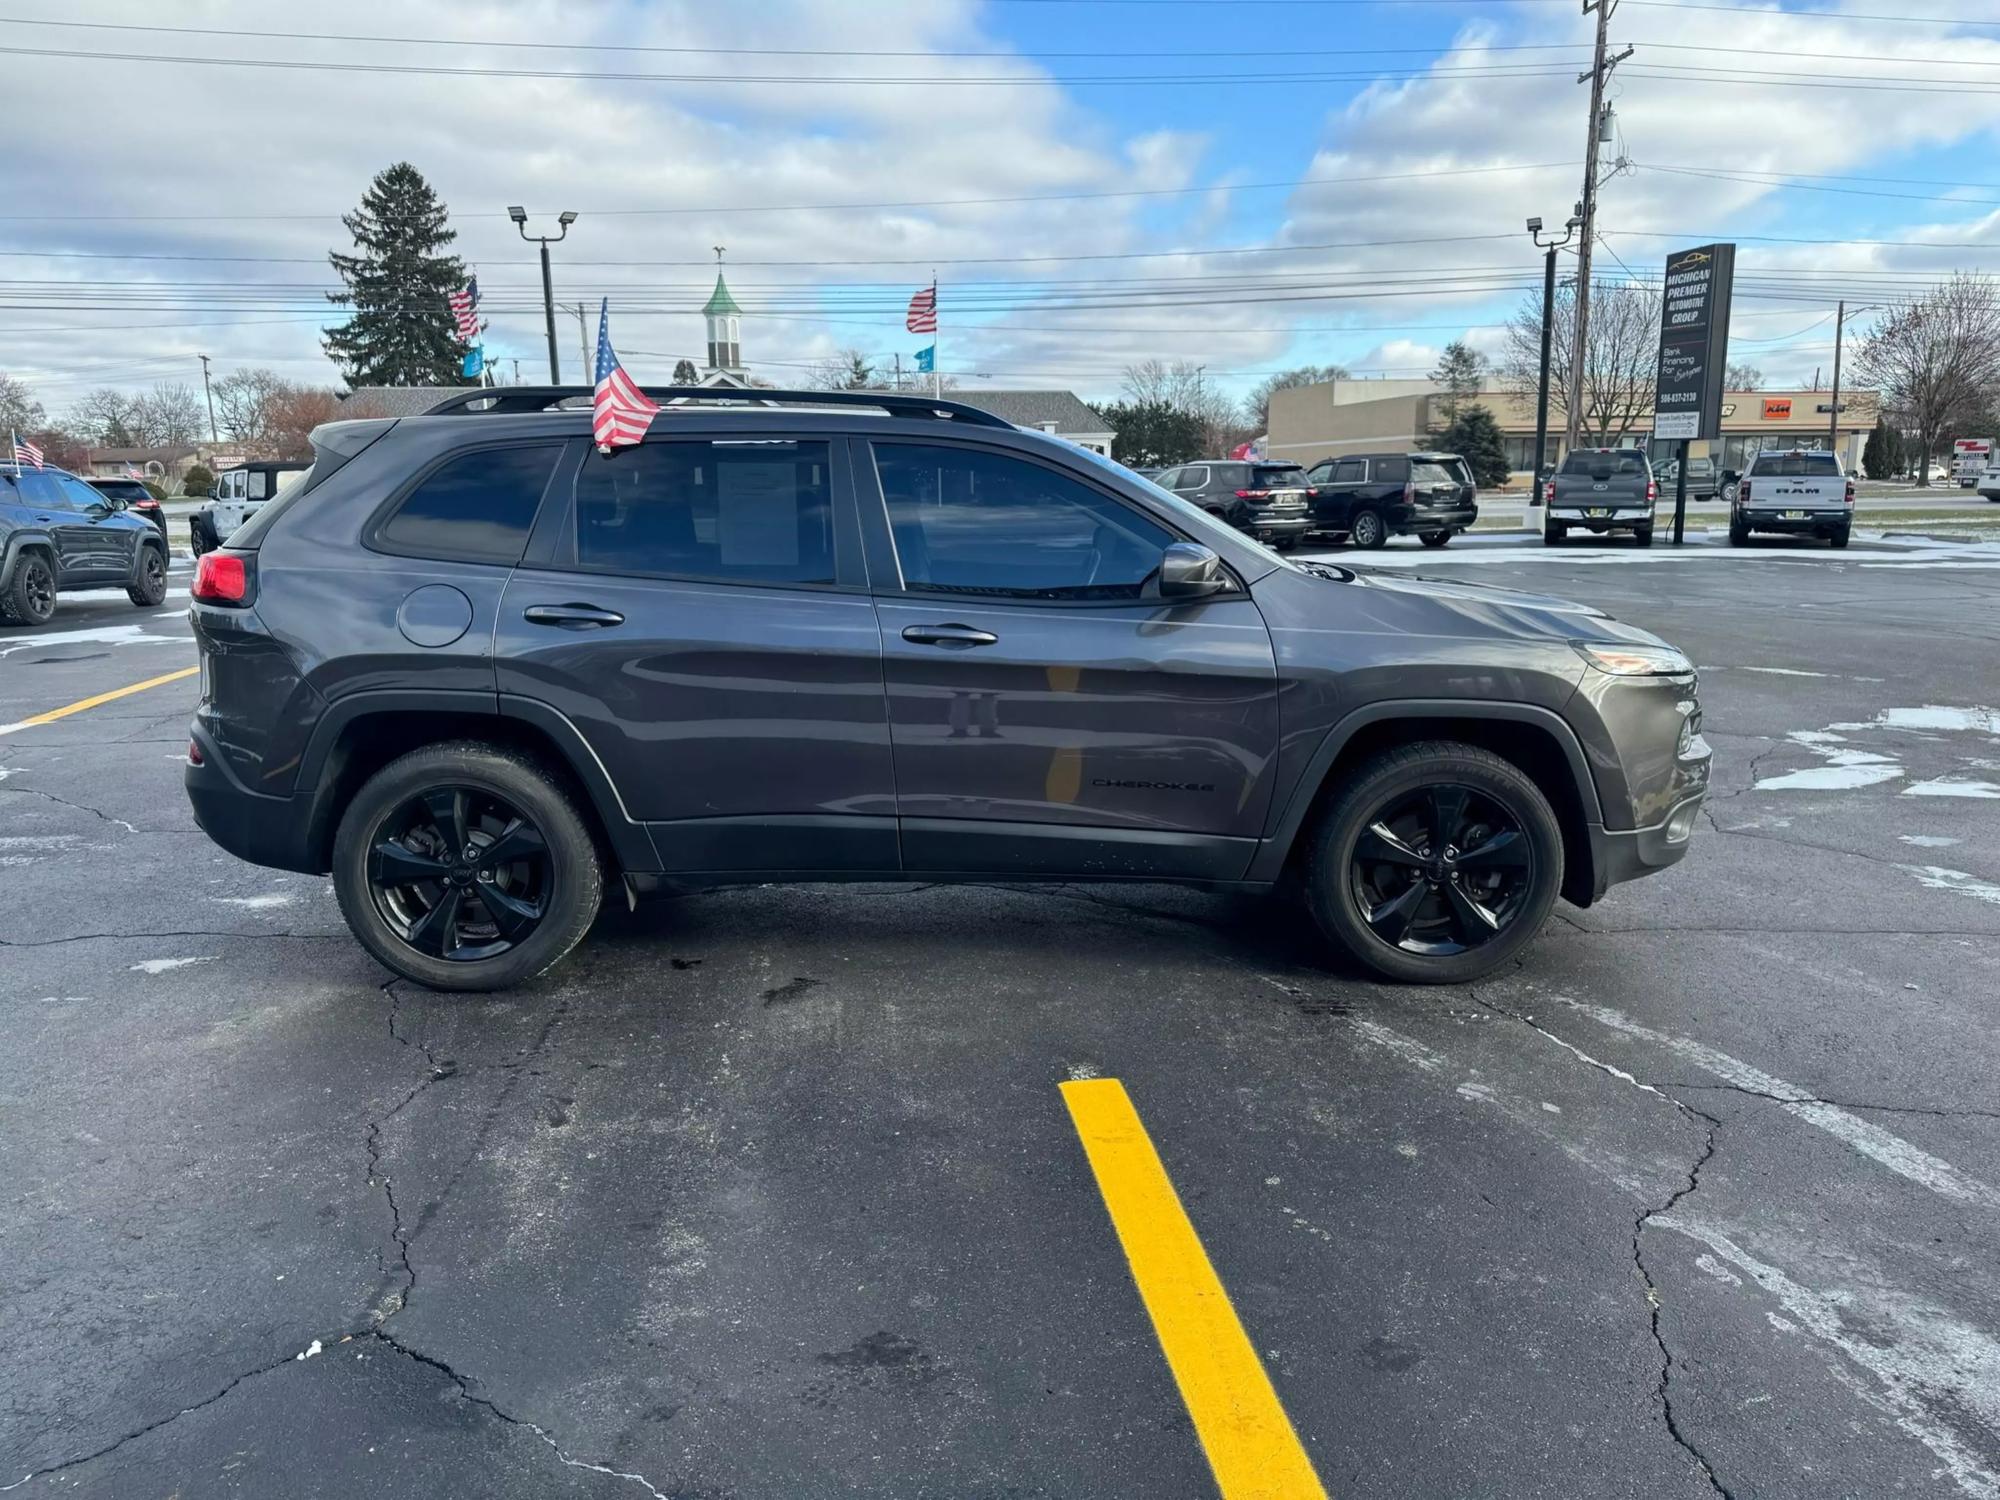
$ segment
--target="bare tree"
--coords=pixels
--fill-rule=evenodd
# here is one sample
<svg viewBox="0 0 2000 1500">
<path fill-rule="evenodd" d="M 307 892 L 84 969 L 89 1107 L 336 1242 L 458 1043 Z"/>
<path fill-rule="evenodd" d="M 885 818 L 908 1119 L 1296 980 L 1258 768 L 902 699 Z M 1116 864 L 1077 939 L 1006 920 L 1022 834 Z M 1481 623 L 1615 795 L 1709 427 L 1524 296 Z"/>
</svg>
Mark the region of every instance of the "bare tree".
<svg viewBox="0 0 2000 1500">
<path fill-rule="evenodd" d="M 212 384 L 218 425 L 235 442 L 252 447 L 264 446 L 271 436 L 273 407 L 294 390 L 288 382 L 268 368 L 241 368 L 219 378 Z"/>
<path fill-rule="evenodd" d="M 1864 340 L 1855 362 L 1855 385 L 1876 387 L 1885 406 L 1899 414 L 1925 457 L 1936 453 L 1955 423 L 1971 419 L 2000 399 L 2000 300 L 1992 278 L 1959 272 L 1920 299 L 1889 313 Z M 1917 485 L 1929 485 L 1929 464 L 1919 462 Z"/>
<path fill-rule="evenodd" d="M 128 417 L 129 429 L 135 444 L 141 446 L 168 446 L 195 443 L 205 430 L 206 407 L 202 399 L 185 384 L 161 382 L 150 392 L 137 398 L 131 404 Z"/>
<path fill-rule="evenodd" d="M 692 361 L 686 358 L 680 358 L 675 365 L 672 376 L 672 381 L 675 386 L 690 387 L 699 384 L 699 376 Z"/>
<path fill-rule="evenodd" d="M 1725 387 L 1730 390 L 1754 391 L 1763 388 L 1764 374 L 1759 368 L 1744 362 L 1730 361 L 1726 364 Z"/>
<path fill-rule="evenodd" d="M 1268 376 L 1251 390 L 1244 402 L 1244 415 L 1261 431 L 1268 431 L 1271 397 L 1280 390 L 1350 378 L 1350 370 L 1339 364 L 1301 366 Z"/>
<path fill-rule="evenodd" d="M 312 430 L 321 424 L 346 415 L 335 392 L 328 388 L 301 387 L 285 383 L 265 407 L 265 429 L 260 446 L 272 457 L 278 459 L 310 459 L 313 455 L 310 437 Z"/>
<path fill-rule="evenodd" d="M 0 426 L 10 431 L 26 432 L 40 427 L 45 418 L 44 408 L 27 384 L 17 378 L 0 371 Z"/>
<path fill-rule="evenodd" d="M 1588 345 L 1580 381 L 1573 371 L 1574 287 L 1559 288 L 1554 313 L 1550 371 L 1552 430 L 1562 426 L 1556 414 L 1565 414 L 1572 398 L 1580 402 L 1581 432 L 1593 445 L 1605 446 L 1624 436 L 1651 414 L 1656 381 L 1659 331 L 1658 295 L 1637 285 L 1592 282 Z M 1510 320 L 1496 372 L 1509 393 L 1532 402 L 1538 389 L 1541 342 L 1542 296 L 1537 290 Z"/>
<path fill-rule="evenodd" d="M 1156 358 L 1125 367 L 1122 382 L 1123 395 L 1133 404 L 1157 403 L 1188 413 L 1202 423 L 1204 448 L 1213 456 L 1224 453 L 1241 430 L 1242 420 L 1236 402 L 1218 387 L 1207 382 L 1203 366 L 1185 361 L 1169 365 Z"/>
<path fill-rule="evenodd" d="M 107 446 L 126 446 L 131 444 L 130 413 L 133 399 L 115 388 L 105 387 L 90 391 L 73 405 L 67 418 L 67 426 L 87 443 Z"/>
<path fill-rule="evenodd" d="M 807 377 L 809 389 L 834 391 L 869 389 L 874 383 L 875 370 L 865 350 L 858 347 L 848 347 L 812 365 Z"/>
</svg>

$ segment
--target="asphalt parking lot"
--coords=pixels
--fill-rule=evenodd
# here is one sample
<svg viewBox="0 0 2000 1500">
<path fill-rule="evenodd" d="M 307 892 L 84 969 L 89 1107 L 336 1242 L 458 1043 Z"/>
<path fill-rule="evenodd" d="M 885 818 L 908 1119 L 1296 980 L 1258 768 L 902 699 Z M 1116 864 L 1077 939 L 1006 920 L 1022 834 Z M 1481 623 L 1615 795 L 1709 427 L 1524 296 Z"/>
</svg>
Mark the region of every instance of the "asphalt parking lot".
<svg viewBox="0 0 2000 1500">
<path fill-rule="evenodd" d="M 167 609 L 141 613 L 116 594 L 67 601 L 45 630 L 0 634 L 0 1410 L 0 1490 L 111 1496 L 1167 1497 L 1218 1492 L 1062 1089 L 1075 1080 L 1120 1080 L 1318 1478 L 1332 1496 L 2000 1496 L 2000 544 L 1544 549 L 1504 536 L 1431 553 L 1402 543 L 1368 561 L 1583 598 L 1666 635 L 1698 660 L 1718 788 L 1686 862 L 1558 917 L 1514 969 L 1469 989 L 1405 990 L 1361 979 L 1286 905 L 1149 887 L 837 887 L 725 890 L 612 913 L 551 981 L 504 997 L 440 996 L 389 982 L 347 936 L 325 881 L 240 865 L 194 830 L 179 783 L 191 675 L 38 723 L 50 711 L 193 666 L 182 562 Z M 1275 1477 L 1235 1495 L 1310 1493 Z"/>
</svg>

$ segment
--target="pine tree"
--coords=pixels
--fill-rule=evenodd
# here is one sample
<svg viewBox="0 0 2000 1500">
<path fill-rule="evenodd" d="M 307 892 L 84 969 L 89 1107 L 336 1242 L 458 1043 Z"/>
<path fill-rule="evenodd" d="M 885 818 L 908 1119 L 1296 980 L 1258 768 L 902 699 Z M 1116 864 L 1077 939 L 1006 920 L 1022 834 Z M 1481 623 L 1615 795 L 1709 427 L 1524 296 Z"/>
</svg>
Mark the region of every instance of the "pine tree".
<svg viewBox="0 0 2000 1500">
<path fill-rule="evenodd" d="M 1888 479 L 1894 475 L 1900 466 L 1900 443 L 1897 433 L 1879 416 L 1877 422 L 1866 443 L 1863 454 L 1863 469 L 1868 478 L 1876 480 Z"/>
<path fill-rule="evenodd" d="M 1478 395 L 1488 367 L 1487 358 L 1460 339 L 1446 345 L 1437 364 L 1430 373 L 1430 380 L 1442 388 L 1432 405 L 1440 428 L 1448 429 L 1458 421 L 1461 411 L 1467 408 Z"/>
<path fill-rule="evenodd" d="M 370 386 L 461 385 L 463 349 L 447 298 L 467 280 L 461 259 L 441 252 L 457 237 L 447 226 L 447 211 L 423 176 L 411 165 L 401 161 L 375 176 L 357 211 L 342 218 L 355 243 L 355 254 L 330 253 L 330 261 L 348 290 L 328 295 L 330 302 L 355 309 L 346 325 L 325 332 L 324 345 L 350 387 Z"/>
<path fill-rule="evenodd" d="M 1472 470 L 1474 481 L 1481 488 L 1495 488 L 1505 483 L 1511 472 L 1511 465 L 1506 455 L 1502 433 L 1493 415 L 1483 405 L 1471 404 L 1460 408 L 1457 419 L 1438 436 L 1439 447 L 1463 457 Z"/>
</svg>

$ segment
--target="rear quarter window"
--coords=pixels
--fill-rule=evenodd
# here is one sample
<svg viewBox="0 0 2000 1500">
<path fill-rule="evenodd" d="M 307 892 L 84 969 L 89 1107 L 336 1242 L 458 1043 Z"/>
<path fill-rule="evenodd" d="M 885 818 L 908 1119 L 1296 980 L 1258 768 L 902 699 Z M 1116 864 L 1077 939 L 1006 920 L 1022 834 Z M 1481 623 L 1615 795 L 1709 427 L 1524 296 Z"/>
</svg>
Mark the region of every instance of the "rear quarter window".
<svg viewBox="0 0 2000 1500">
<path fill-rule="evenodd" d="M 452 457 L 426 475 L 375 528 L 370 542 L 380 550 L 430 558 L 512 564 L 520 560 L 538 507 L 563 447 L 559 442 L 469 451 Z"/>
</svg>

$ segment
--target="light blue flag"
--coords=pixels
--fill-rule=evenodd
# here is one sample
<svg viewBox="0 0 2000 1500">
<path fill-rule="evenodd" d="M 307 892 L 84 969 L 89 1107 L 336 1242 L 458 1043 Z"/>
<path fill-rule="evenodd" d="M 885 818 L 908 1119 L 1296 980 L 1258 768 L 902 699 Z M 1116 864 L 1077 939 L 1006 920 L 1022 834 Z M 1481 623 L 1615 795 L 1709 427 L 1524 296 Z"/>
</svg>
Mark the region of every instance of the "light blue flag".
<svg viewBox="0 0 2000 1500">
<path fill-rule="evenodd" d="M 475 378 L 483 374 L 484 362 L 483 346 L 474 346 L 465 353 L 462 363 L 462 377 L 467 378 Z"/>
<path fill-rule="evenodd" d="M 918 372 L 927 373 L 933 372 L 935 368 L 935 344 L 916 351 L 915 358 L 915 367 Z"/>
</svg>

